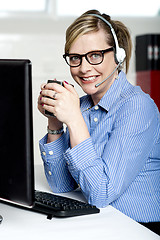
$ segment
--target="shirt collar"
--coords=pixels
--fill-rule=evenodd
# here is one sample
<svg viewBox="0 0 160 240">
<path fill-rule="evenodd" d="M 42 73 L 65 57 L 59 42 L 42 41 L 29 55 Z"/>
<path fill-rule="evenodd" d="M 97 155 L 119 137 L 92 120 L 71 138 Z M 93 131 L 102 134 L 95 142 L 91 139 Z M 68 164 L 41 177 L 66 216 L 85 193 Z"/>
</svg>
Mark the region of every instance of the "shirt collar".
<svg viewBox="0 0 160 240">
<path fill-rule="evenodd" d="M 105 110 L 109 111 L 110 108 L 119 97 L 121 93 L 125 83 L 126 83 L 126 75 L 122 70 L 119 74 L 117 79 L 115 79 L 115 80 L 109 89 L 102 98 L 99 102 L 98 105 L 105 109 Z"/>
<path fill-rule="evenodd" d="M 93 106 L 93 102 L 91 96 L 90 95 L 86 95 L 80 98 L 80 103 L 82 112 L 87 110 L 91 108 Z"/>
</svg>

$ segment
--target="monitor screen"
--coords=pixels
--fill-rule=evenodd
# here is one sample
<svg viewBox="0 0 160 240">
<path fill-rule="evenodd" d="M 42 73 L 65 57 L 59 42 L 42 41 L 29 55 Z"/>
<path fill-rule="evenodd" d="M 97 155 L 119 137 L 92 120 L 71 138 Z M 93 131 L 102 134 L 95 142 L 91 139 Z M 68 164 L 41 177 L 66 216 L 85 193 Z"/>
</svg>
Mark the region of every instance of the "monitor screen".
<svg viewBox="0 0 160 240">
<path fill-rule="evenodd" d="M 0 102 L 0 109 L 1 113 L 0 120 L 0 199 L 2 199 L 24 205 L 31 205 L 33 200 L 33 185 L 34 181 L 33 170 L 33 141 L 32 118 L 32 97 L 31 74 L 31 62 L 28 60 L 6 60 L 0 59 L 0 81 L 1 85 Z"/>
</svg>

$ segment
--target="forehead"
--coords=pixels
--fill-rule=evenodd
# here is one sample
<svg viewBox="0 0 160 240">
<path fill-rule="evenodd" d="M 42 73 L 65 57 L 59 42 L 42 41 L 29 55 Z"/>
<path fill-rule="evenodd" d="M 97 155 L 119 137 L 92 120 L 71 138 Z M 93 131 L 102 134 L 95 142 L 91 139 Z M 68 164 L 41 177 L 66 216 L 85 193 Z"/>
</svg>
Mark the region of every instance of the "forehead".
<svg viewBox="0 0 160 240">
<path fill-rule="evenodd" d="M 80 36 L 73 42 L 70 48 L 69 53 L 74 53 L 85 54 L 87 52 L 97 50 L 101 50 L 105 49 L 110 46 L 107 43 L 107 36 L 106 31 L 105 33 L 102 29 L 96 32 L 90 32 Z"/>
</svg>

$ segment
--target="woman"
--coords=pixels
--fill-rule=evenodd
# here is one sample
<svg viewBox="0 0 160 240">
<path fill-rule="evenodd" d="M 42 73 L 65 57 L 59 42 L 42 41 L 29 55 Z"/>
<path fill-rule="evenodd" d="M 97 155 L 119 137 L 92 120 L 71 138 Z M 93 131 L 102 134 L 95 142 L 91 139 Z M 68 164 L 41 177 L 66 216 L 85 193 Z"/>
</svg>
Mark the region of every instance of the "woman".
<svg viewBox="0 0 160 240">
<path fill-rule="evenodd" d="M 160 216 L 160 119 L 158 110 L 152 99 L 147 95 L 143 93 L 139 87 L 132 86 L 126 79 L 126 75 L 122 70 L 123 65 L 125 65 L 127 73 L 131 54 L 131 42 L 130 35 L 127 29 L 121 22 L 111 20 L 109 16 L 104 14 L 102 16 L 97 10 L 92 10 L 85 13 L 81 16 L 67 29 L 66 36 L 65 53 L 64 57 L 70 66 L 70 71 L 73 78 L 81 87 L 86 94 L 80 100 L 76 91 L 73 86 L 64 81 L 64 87 L 56 83 L 42 84 L 41 91 L 38 102 L 38 107 L 41 113 L 45 115 L 45 110 L 53 113 L 56 117 L 48 117 L 48 133 L 40 142 L 40 147 L 46 175 L 49 184 L 54 192 L 63 192 L 70 191 L 79 186 L 88 202 L 99 207 L 104 207 L 109 204 L 116 208 L 125 214 L 139 222 L 159 222 Z M 66 133 L 63 132 L 63 123 L 67 126 Z M 118 49 L 123 55 L 118 57 Z"/>
</svg>

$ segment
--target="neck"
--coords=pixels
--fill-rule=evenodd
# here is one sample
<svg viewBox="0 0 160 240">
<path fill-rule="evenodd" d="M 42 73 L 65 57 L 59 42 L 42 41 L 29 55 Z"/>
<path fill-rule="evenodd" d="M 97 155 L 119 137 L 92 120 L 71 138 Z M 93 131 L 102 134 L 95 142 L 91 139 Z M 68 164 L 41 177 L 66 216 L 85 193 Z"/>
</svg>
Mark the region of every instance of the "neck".
<svg viewBox="0 0 160 240">
<path fill-rule="evenodd" d="M 103 96 L 102 97 L 94 96 L 96 97 L 92 96 L 91 95 L 94 107 L 96 105 L 97 105 Z"/>
</svg>

